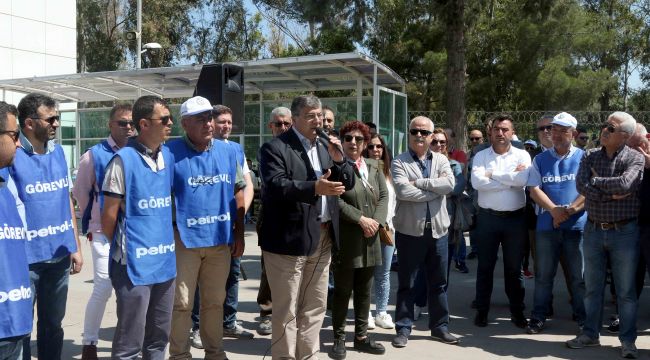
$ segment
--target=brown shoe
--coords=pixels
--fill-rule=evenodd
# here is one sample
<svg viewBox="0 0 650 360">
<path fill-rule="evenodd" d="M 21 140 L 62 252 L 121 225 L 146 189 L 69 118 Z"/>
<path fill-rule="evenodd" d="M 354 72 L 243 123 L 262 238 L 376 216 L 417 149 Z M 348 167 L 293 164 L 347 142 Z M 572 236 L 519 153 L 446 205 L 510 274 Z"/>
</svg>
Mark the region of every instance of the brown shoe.
<svg viewBox="0 0 650 360">
<path fill-rule="evenodd" d="M 82 355 L 81 359 L 84 360 L 98 360 L 97 353 L 97 349 L 96 345 L 84 345 L 82 349 Z"/>
</svg>

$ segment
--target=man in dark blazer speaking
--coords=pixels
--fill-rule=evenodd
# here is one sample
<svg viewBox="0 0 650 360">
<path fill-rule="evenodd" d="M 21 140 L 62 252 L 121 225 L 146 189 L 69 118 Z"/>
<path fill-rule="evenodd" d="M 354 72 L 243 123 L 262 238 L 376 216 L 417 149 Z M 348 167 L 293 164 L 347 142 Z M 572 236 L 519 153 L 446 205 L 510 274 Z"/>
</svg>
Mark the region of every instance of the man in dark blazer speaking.
<svg viewBox="0 0 650 360">
<path fill-rule="evenodd" d="M 291 105 L 293 128 L 264 144 L 260 150 L 260 170 L 262 181 L 262 221 L 259 234 L 259 242 L 262 249 L 269 283 L 273 295 L 272 340 L 272 359 L 300 359 L 315 358 L 320 349 L 319 333 L 326 309 L 328 274 L 331 256 L 331 249 L 338 241 L 338 228 L 339 212 L 337 196 L 354 186 L 353 166 L 346 161 L 340 148 L 340 141 L 331 135 L 328 142 L 318 138 L 317 129 L 321 128 L 323 119 L 321 101 L 311 94 L 295 97 Z"/>
</svg>

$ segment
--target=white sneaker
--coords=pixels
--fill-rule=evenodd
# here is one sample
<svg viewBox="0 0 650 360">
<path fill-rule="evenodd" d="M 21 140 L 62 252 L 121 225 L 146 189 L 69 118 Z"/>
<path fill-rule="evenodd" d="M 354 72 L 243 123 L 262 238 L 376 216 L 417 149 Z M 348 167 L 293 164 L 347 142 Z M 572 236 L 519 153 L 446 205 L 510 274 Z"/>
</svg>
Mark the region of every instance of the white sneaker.
<svg viewBox="0 0 650 360">
<path fill-rule="evenodd" d="M 191 346 L 198 349 L 203 349 L 204 347 L 200 336 L 200 332 L 197 328 L 197 330 L 193 330 L 191 334 Z"/>
<path fill-rule="evenodd" d="M 395 326 L 390 315 L 388 313 L 384 312 L 379 314 L 375 317 L 375 322 L 378 327 L 385 329 L 393 329 Z"/>
<path fill-rule="evenodd" d="M 371 312 L 369 312 L 368 323 L 368 329 L 371 330 L 376 328 L 375 320 Z"/>
</svg>

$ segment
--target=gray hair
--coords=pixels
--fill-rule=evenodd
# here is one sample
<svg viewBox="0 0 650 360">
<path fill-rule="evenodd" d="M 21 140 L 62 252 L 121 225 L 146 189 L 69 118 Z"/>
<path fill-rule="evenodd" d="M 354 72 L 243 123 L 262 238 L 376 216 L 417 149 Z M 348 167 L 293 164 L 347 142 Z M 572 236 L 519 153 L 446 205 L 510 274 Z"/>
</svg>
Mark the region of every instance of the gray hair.
<svg viewBox="0 0 650 360">
<path fill-rule="evenodd" d="M 636 125 L 636 131 L 627 139 L 626 144 L 631 147 L 636 147 L 642 145 L 645 147 L 648 143 L 648 139 L 646 138 L 647 132 L 646 128 L 642 124 L 638 123 Z"/>
<path fill-rule="evenodd" d="M 424 116 L 417 116 L 410 121 L 409 125 L 409 129 L 410 129 L 414 122 L 418 120 L 426 120 L 430 123 L 431 127 L 430 131 L 433 131 L 434 129 L 434 125 L 433 121 L 429 118 Z"/>
<path fill-rule="evenodd" d="M 279 116 L 291 117 L 292 114 L 290 109 L 286 107 L 281 106 L 273 109 L 270 114 L 270 118 L 269 121 L 273 122 L 275 118 Z"/>
<path fill-rule="evenodd" d="M 294 98 L 291 104 L 291 108 L 290 110 L 292 114 L 297 116 L 301 113 L 303 108 L 307 107 L 308 108 L 322 108 L 321 102 L 319 98 L 313 95 L 301 95 Z"/>
<path fill-rule="evenodd" d="M 608 116 L 608 120 L 617 119 L 620 123 L 621 131 L 626 133 L 630 135 L 634 134 L 636 129 L 636 120 L 629 114 L 625 112 L 620 111 L 616 111 Z"/>
</svg>

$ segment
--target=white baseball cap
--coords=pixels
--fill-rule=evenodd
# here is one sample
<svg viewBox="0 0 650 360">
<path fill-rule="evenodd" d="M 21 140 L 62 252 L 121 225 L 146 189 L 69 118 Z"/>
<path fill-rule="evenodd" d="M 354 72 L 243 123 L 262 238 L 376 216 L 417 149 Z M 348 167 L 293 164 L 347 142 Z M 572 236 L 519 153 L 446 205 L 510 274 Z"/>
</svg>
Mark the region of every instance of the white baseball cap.
<svg viewBox="0 0 650 360">
<path fill-rule="evenodd" d="M 535 141 L 531 139 L 524 141 L 524 145 L 532 145 L 533 147 L 537 147 L 537 145 L 536 141 Z"/>
<path fill-rule="evenodd" d="M 209 101 L 205 98 L 200 96 L 196 96 L 189 99 L 182 104 L 180 109 L 180 113 L 181 117 L 185 116 L 194 115 L 205 112 L 213 110 L 212 106 Z"/>
<path fill-rule="evenodd" d="M 577 120 L 571 115 L 565 112 L 561 112 L 553 117 L 551 124 L 554 124 L 559 125 L 565 127 L 569 127 L 576 128 L 577 126 Z"/>
</svg>

